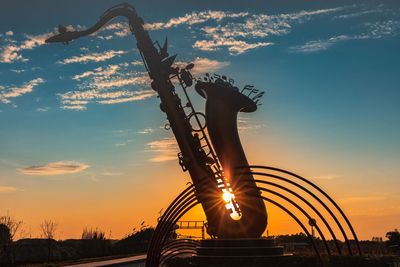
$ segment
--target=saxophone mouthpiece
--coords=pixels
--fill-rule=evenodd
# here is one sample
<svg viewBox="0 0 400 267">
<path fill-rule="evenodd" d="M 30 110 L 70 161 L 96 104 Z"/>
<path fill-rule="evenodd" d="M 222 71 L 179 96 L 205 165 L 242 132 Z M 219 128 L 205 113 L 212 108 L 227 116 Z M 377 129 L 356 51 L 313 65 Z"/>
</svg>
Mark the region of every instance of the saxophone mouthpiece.
<svg viewBox="0 0 400 267">
<path fill-rule="evenodd" d="M 67 44 L 74 39 L 74 32 L 64 32 L 66 33 L 61 33 L 53 36 L 45 40 L 45 43 L 62 43 Z"/>
<path fill-rule="evenodd" d="M 60 24 L 57 29 L 59 34 L 53 36 L 45 40 L 45 43 L 58 43 L 60 42 L 64 44 L 67 44 L 74 39 L 78 37 L 77 34 L 77 32 L 73 31 L 68 31 L 66 27 Z"/>
</svg>

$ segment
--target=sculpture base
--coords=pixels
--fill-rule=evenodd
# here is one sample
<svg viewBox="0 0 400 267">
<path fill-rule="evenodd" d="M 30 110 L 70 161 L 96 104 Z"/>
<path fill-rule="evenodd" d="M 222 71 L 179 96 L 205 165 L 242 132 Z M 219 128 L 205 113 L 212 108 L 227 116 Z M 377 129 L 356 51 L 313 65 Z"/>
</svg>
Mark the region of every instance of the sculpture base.
<svg viewBox="0 0 400 267">
<path fill-rule="evenodd" d="M 183 259 L 171 260 L 167 266 L 186 266 L 209 267 L 225 267 L 244 266 L 248 267 L 265 266 L 275 266 L 269 264 L 277 261 L 281 262 L 282 258 L 290 258 L 290 255 L 284 255 L 282 246 L 276 246 L 274 240 L 270 239 L 206 239 L 201 241 L 200 245 L 197 249 L 197 255 Z"/>
<path fill-rule="evenodd" d="M 197 249 L 197 258 L 203 258 L 208 259 L 225 257 L 227 258 L 266 257 L 274 257 L 283 256 L 283 247 L 275 245 L 275 241 L 272 239 L 205 239 L 201 241 L 200 245 Z"/>
<path fill-rule="evenodd" d="M 323 257 L 322 262 L 315 256 L 308 255 L 294 255 L 292 256 L 281 256 L 247 257 L 217 257 L 209 258 L 193 256 L 189 257 L 179 257 L 171 259 L 166 262 L 166 267 L 376 267 L 399 266 L 400 262 L 400 256 L 377 256 L 373 257 L 351 256 L 334 256 L 330 258 Z"/>
</svg>

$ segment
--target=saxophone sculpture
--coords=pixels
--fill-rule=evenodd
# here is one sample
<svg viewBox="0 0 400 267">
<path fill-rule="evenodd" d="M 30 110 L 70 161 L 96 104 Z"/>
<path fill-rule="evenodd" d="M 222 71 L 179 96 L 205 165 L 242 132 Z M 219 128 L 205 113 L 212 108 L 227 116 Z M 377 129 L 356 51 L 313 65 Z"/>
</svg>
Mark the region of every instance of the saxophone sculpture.
<svg viewBox="0 0 400 267">
<path fill-rule="evenodd" d="M 126 17 L 131 31 L 137 42 L 137 46 L 151 81 L 151 86 L 158 94 L 160 101 L 160 108 L 166 115 L 177 142 L 180 150 L 178 154 L 179 162 L 183 170 L 189 172 L 196 190 L 196 196 L 203 208 L 206 216 L 208 225 L 207 230 L 211 236 L 221 238 L 257 238 L 261 236 L 267 226 L 267 215 L 266 208 L 262 199 L 255 197 L 261 193 L 256 187 L 252 174 L 240 175 L 234 173 L 235 167 L 249 166 L 239 138 L 237 124 L 237 115 L 239 111 L 250 112 L 257 110 L 257 102 L 263 93 L 258 94 L 251 98 L 233 85 L 233 81 L 227 80 L 225 76 L 206 77 L 202 80 L 194 80 L 190 73 L 193 63 L 183 68 L 173 66 L 176 55 L 169 56 L 167 49 L 167 39 L 162 46 L 153 42 L 145 29 L 143 20 L 137 14 L 136 10 L 128 4 L 120 4 L 109 9 L 102 15 L 97 23 L 88 29 L 80 31 L 67 31 L 65 27 L 60 25 L 58 34 L 46 40 L 47 43 L 60 42 L 67 44 L 74 39 L 94 33 L 113 18 L 120 16 Z M 206 115 L 195 111 L 186 91 L 187 88 L 193 86 L 193 80 L 197 92 L 206 99 Z M 187 103 L 183 104 L 171 80 L 174 78 L 178 80 L 187 98 Z M 206 124 L 200 123 L 200 116 L 205 116 Z M 250 93 L 255 93 L 250 87 Z M 197 122 L 198 127 L 193 126 Z"/>
</svg>

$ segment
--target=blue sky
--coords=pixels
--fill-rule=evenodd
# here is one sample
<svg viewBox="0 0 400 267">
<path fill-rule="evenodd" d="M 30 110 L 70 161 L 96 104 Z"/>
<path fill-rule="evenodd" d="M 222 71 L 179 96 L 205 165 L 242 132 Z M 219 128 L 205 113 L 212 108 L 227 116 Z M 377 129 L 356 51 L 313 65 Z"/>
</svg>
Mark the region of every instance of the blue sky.
<svg viewBox="0 0 400 267">
<path fill-rule="evenodd" d="M 178 53 L 177 63 L 195 62 L 194 74 L 198 76 L 205 72 L 223 73 L 231 77 L 241 86 L 248 83 L 266 91 L 262 105 L 257 112 L 240 118 L 241 135 L 250 161 L 255 164 L 273 165 L 294 171 L 314 179 L 329 192 L 334 192 L 338 200 L 351 215 L 365 239 L 399 226 L 393 222 L 400 219 L 398 190 L 400 165 L 400 121 L 399 90 L 400 4 L 395 1 L 253 1 L 245 4 L 241 1 L 129 1 L 143 18 L 153 39 L 162 42 L 167 35 L 171 53 Z M 180 170 L 175 157 L 177 149 L 171 133 L 161 128 L 167 122 L 158 107 L 159 102 L 152 90 L 136 49 L 136 42 L 127 30 L 124 18 L 114 20 L 103 30 L 92 36 L 73 41 L 69 45 L 44 44 L 44 40 L 54 33 L 54 27 L 61 23 L 72 29 L 86 28 L 94 24 L 102 13 L 118 1 L 1 1 L 0 17 L 0 213 L 9 212 L 25 220 L 34 234 L 41 218 L 48 217 L 60 221 L 60 237 L 75 235 L 86 225 L 95 225 L 102 218 L 102 228 L 115 230 L 118 237 L 143 219 L 154 225 L 157 214 L 189 179 Z M 192 93 L 196 107 L 202 111 L 205 102 Z M 159 199 L 141 205 L 147 196 Z M 89 217 L 81 222 L 75 217 L 83 214 Z M 105 203 L 105 196 L 111 196 L 113 205 Z M 103 218 L 101 214 L 111 214 L 118 219 Z M 384 229 L 372 227 L 384 222 Z M 275 233 L 285 231 L 277 225 Z"/>
</svg>

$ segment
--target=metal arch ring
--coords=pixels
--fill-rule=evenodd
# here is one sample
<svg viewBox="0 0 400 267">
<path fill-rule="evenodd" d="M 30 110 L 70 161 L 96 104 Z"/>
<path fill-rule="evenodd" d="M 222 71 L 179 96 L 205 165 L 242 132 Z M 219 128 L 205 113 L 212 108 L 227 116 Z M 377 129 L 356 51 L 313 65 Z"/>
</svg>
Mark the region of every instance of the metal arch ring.
<svg viewBox="0 0 400 267">
<path fill-rule="evenodd" d="M 170 130 L 171 128 L 169 123 L 166 123 L 164 126 L 165 131 L 166 130 Z"/>
<path fill-rule="evenodd" d="M 187 121 L 188 121 L 191 126 L 192 130 L 192 131 L 196 132 L 200 132 L 204 130 L 206 127 L 207 126 L 206 121 L 206 117 L 204 113 L 200 112 L 193 112 L 187 117 Z M 197 122 L 198 122 L 200 128 L 198 129 L 194 129 L 192 125 L 192 124 L 190 124 L 190 120 L 193 118 L 191 117 L 195 117 Z M 203 126 L 198 118 L 198 116 L 200 116 L 204 118 L 204 124 Z"/>
</svg>

